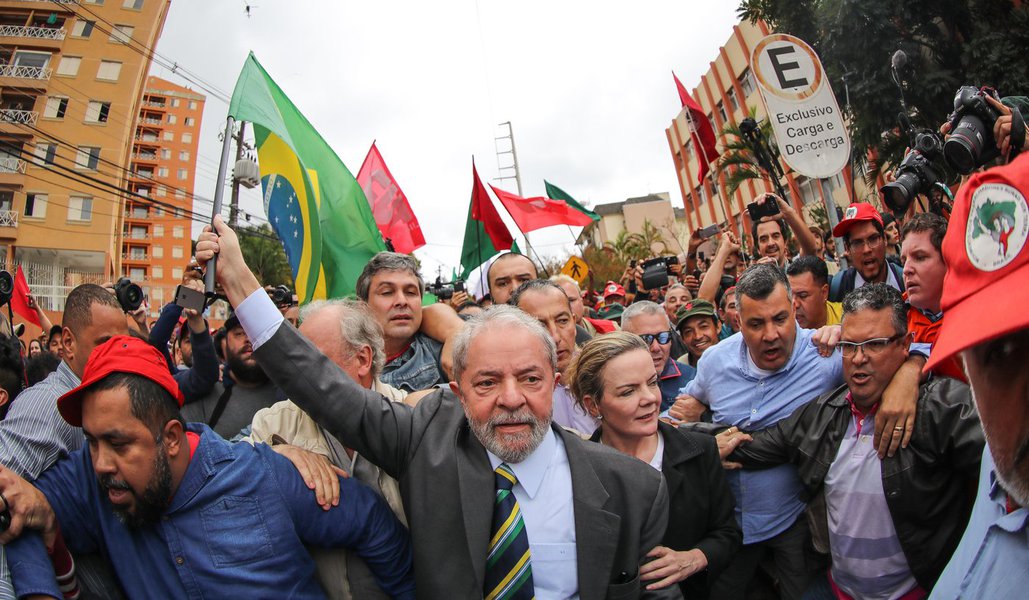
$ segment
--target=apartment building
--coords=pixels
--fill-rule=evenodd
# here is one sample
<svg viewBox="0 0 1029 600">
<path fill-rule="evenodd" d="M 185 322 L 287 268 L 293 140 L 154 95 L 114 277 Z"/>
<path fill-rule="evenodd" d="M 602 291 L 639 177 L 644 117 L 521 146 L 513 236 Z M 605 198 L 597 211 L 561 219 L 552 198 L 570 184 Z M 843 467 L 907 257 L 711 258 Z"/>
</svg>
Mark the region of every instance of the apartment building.
<svg viewBox="0 0 1029 600">
<path fill-rule="evenodd" d="M 149 55 L 162 30 L 170 0 L 0 0 L 0 259 L 8 270 L 20 265 L 43 308 L 60 313 L 65 295 L 78 283 L 110 281 L 122 272 L 123 190 L 129 188 L 129 158 L 150 60 Z"/>
</svg>

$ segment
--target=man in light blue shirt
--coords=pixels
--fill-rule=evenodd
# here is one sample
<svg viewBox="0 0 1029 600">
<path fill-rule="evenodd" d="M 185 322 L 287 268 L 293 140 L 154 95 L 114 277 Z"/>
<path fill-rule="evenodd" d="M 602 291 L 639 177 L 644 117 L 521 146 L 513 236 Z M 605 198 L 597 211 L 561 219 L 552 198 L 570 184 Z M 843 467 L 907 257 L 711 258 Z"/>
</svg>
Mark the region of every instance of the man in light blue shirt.
<svg viewBox="0 0 1029 600">
<path fill-rule="evenodd" d="M 690 403 L 699 402 L 712 410 L 712 422 L 746 431 L 758 431 L 774 425 L 814 398 L 843 384 L 841 356 L 822 357 L 813 341 L 816 331 L 797 328 L 789 283 L 784 273 L 773 265 L 759 264 L 748 269 L 737 282 L 736 295 L 742 334 L 723 341 L 706 351 L 698 364 L 698 376 L 681 391 L 685 395 L 670 412 L 677 418 Z M 782 598 L 801 598 L 814 572 L 821 566 L 806 558 L 810 534 L 803 514 L 807 499 L 793 465 L 783 465 L 766 470 L 729 472 L 727 478 L 737 500 L 736 514 L 744 534 L 744 547 L 714 585 L 712 598 L 742 598 L 760 563 L 770 551 L 775 559 Z M 878 446 L 882 450 L 894 441 L 898 445 L 913 429 L 919 370 L 924 361 L 921 356 L 908 359 L 886 392 L 902 410 L 885 406 L 877 414 L 876 433 L 886 430 L 886 442 Z"/>
</svg>

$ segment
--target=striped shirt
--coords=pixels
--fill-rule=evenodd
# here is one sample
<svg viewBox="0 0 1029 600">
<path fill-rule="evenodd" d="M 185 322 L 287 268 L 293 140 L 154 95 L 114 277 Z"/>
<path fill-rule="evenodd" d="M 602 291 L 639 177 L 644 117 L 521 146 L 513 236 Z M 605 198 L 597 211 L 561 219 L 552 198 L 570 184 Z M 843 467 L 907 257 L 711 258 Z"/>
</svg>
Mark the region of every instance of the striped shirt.
<svg viewBox="0 0 1029 600">
<path fill-rule="evenodd" d="M 32 480 L 62 457 L 78 449 L 83 445 L 84 437 L 82 430 L 71 426 L 59 415 L 56 402 L 60 396 L 79 385 L 80 378 L 62 360 L 57 370 L 35 385 L 22 391 L 11 404 L 8 414 L 0 423 L 0 463 L 26 479 Z M 2 546 L 0 546 L 0 600 L 16 597 L 10 584 L 10 575 Z"/>
</svg>

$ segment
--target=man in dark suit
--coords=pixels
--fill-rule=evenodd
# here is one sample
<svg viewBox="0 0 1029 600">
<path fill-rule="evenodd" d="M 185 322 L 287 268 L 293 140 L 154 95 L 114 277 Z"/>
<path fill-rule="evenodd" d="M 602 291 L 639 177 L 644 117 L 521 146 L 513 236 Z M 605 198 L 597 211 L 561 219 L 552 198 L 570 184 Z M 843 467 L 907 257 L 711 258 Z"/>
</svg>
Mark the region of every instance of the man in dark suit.
<svg viewBox="0 0 1029 600">
<path fill-rule="evenodd" d="M 663 477 L 645 464 L 600 445 L 592 444 L 551 425 L 552 393 L 557 382 L 555 345 L 547 332 L 534 319 L 511 307 L 496 307 L 472 319 L 454 342 L 454 383 L 425 397 L 416 408 L 389 402 L 355 383 L 283 320 L 244 263 L 235 234 L 216 217 L 216 233 L 206 230 L 197 243 L 197 258 L 203 264 L 218 254 L 217 277 L 255 346 L 257 360 L 295 403 L 341 440 L 399 481 L 414 544 L 417 591 L 424 598 L 482 598 L 579 597 L 585 600 L 608 598 L 679 598 L 678 589 L 642 590 L 638 570 L 648 551 L 660 542 L 667 523 L 668 499 Z"/>
</svg>

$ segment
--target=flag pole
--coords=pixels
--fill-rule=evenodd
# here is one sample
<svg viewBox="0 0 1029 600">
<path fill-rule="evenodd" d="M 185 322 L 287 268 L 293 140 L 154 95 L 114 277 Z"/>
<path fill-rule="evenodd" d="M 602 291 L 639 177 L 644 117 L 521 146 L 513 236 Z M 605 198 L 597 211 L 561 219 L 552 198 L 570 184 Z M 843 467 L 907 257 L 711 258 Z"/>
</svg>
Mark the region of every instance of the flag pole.
<svg viewBox="0 0 1029 600">
<path fill-rule="evenodd" d="M 226 120 L 225 130 L 223 136 L 223 147 L 218 171 L 217 184 L 213 200 L 212 215 L 212 226 L 214 217 L 220 214 L 222 210 L 224 191 L 224 184 L 233 137 L 232 132 L 234 121 L 233 116 L 229 115 Z M 204 275 L 205 293 L 209 301 L 215 297 L 217 253 L 209 261 Z"/>
<path fill-rule="evenodd" d="M 713 172 L 711 162 L 707 159 L 706 150 L 700 140 L 699 131 L 692 117 L 692 113 L 687 105 L 686 110 L 686 115 L 691 131 L 691 139 L 697 147 L 699 157 L 707 167 L 704 179 L 699 182 L 703 185 L 706 184 L 708 176 L 712 178 L 713 183 Z M 722 208 L 723 222 L 728 223 L 728 217 L 726 208 L 716 191 L 717 203 Z M 713 197 L 712 201 L 716 200 Z"/>
</svg>

